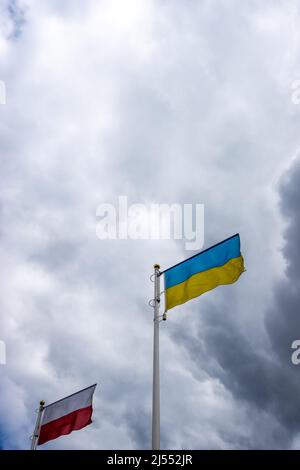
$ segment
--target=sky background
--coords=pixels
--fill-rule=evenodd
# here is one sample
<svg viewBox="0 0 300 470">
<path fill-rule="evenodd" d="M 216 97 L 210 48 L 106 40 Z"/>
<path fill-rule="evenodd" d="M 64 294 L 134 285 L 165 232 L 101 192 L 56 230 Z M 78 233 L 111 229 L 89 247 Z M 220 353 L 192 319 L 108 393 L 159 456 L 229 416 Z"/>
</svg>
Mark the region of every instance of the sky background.
<svg viewBox="0 0 300 470">
<path fill-rule="evenodd" d="M 300 447 L 300 367 L 291 363 L 291 343 L 300 337 L 300 257 L 299 252 L 300 208 L 300 105 L 296 104 L 294 87 L 300 77 L 300 6 L 298 1 L 180 0 L 0 0 L 0 79 L 6 83 L 6 105 L 0 105 L 0 155 L 1 159 L 0 244 L 1 257 L 0 338 L 7 346 L 7 365 L 0 365 L 0 440 L 2 449 L 28 449 L 40 398 L 48 403 L 97 382 L 94 404 L 94 424 L 42 447 L 52 449 L 145 449 L 151 447 L 151 418 L 153 313 L 147 302 L 153 295 L 149 277 L 156 262 L 164 269 L 190 256 L 183 240 L 99 240 L 96 236 L 96 207 L 102 203 L 116 203 L 119 195 L 127 195 L 129 203 L 205 204 L 205 248 L 239 231 L 247 271 L 236 284 L 219 288 L 169 312 L 168 321 L 161 324 L 161 446 L 167 449 L 287 449 Z"/>
</svg>

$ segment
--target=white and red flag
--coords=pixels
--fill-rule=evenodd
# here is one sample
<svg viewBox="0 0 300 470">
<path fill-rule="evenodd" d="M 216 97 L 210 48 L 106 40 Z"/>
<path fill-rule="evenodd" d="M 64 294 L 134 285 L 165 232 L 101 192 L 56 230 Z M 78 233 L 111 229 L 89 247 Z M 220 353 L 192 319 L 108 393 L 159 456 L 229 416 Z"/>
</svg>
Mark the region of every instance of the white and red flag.
<svg viewBox="0 0 300 470">
<path fill-rule="evenodd" d="M 48 441 L 70 433 L 75 430 L 79 430 L 93 422 L 91 418 L 93 410 L 92 405 L 92 398 L 97 384 L 91 386 L 69 396 L 44 407 L 43 413 L 41 419 L 41 423 L 37 445 L 42 445 Z"/>
</svg>

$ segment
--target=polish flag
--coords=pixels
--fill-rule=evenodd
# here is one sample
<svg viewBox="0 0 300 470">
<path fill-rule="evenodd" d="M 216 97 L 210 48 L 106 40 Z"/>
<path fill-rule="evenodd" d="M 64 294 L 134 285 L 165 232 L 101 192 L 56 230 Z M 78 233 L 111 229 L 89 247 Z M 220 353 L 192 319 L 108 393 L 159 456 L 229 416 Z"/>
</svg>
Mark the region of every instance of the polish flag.
<svg viewBox="0 0 300 470">
<path fill-rule="evenodd" d="M 92 405 L 92 400 L 96 385 L 96 384 L 89 387 L 51 404 L 45 407 L 42 416 L 39 437 L 37 445 L 42 445 L 48 441 L 70 433 L 75 430 L 79 430 L 93 422 L 91 419 L 93 410 Z"/>
</svg>

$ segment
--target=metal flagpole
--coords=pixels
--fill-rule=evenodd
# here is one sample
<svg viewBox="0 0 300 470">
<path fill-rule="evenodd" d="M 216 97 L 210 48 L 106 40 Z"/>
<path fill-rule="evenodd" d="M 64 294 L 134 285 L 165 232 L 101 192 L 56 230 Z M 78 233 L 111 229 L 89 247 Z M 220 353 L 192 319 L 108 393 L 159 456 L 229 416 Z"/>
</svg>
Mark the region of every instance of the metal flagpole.
<svg viewBox="0 0 300 470">
<path fill-rule="evenodd" d="M 159 326 L 160 320 L 159 316 L 160 298 L 160 267 L 157 263 L 154 266 L 154 329 L 153 352 L 153 386 L 152 409 L 152 450 L 160 450 L 160 388 L 159 365 Z"/>
<path fill-rule="evenodd" d="M 45 401 L 40 401 L 40 406 L 38 412 L 36 423 L 33 436 L 32 435 L 31 450 L 36 450 L 40 432 L 40 427 L 42 414 L 44 409 Z"/>
</svg>

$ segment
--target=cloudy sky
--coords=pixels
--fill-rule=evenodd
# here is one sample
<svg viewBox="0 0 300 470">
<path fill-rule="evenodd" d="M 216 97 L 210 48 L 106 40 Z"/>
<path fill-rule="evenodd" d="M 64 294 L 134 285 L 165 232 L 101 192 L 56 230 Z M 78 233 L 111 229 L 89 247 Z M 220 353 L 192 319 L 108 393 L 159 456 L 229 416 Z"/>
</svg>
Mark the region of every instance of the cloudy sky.
<svg viewBox="0 0 300 470">
<path fill-rule="evenodd" d="M 0 204 L 1 295 L 0 338 L 7 346 L 7 365 L 0 365 L 0 447 L 7 449 L 28 449 L 40 398 L 49 403 L 96 382 L 93 425 L 43 446 L 50 449 L 143 449 L 151 446 L 151 410 L 153 313 L 147 302 L 153 295 L 149 276 L 156 261 L 166 268 L 191 255 L 183 240 L 99 240 L 96 235 L 96 208 L 103 203 L 116 204 L 119 195 L 127 195 L 129 203 L 197 203 L 205 205 L 205 248 L 239 231 L 247 271 L 236 284 L 219 288 L 169 312 L 168 321 L 161 324 L 161 436 L 163 449 L 202 449 L 300 448 L 300 367 L 291 363 L 291 343 L 300 337 L 300 256 L 298 251 L 300 223 L 300 109 L 298 88 L 300 75 L 300 8 L 299 1 L 261 0 L 84 0 L 0 0 L 0 79 L 6 84 L 6 104 L 0 104 L 1 199 Z"/>
</svg>

